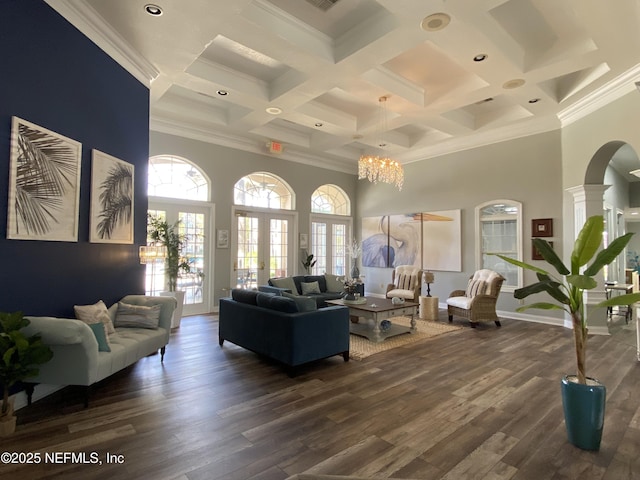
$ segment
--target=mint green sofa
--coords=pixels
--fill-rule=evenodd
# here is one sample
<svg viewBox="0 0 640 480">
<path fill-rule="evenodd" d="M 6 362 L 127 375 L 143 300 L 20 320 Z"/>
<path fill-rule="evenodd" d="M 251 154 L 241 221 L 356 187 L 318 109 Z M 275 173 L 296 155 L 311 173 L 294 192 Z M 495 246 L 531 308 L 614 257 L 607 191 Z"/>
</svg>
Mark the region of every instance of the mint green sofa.
<svg viewBox="0 0 640 480">
<path fill-rule="evenodd" d="M 39 367 L 39 375 L 29 378 L 29 387 L 27 391 L 28 400 L 30 404 L 34 384 L 63 385 L 75 385 L 87 387 L 85 391 L 85 406 L 87 406 L 90 386 L 129 366 L 144 357 L 160 351 L 160 361 L 163 361 L 166 346 L 169 342 L 172 316 L 177 305 L 176 298 L 167 297 L 136 295 L 129 295 L 119 300 L 127 304 L 147 306 L 161 305 L 158 329 L 122 327 L 116 328 L 116 332 L 109 336 L 111 352 L 99 351 L 95 335 L 87 324 L 79 320 L 53 317 L 41 317 L 27 316 L 31 323 L 22 330 L 27 334 L 40 334 L 43 342 L 53 350 L 53 359 Z M 118 302 L 108 309 L 111 320 L 115 320 Z"/>
</svg>

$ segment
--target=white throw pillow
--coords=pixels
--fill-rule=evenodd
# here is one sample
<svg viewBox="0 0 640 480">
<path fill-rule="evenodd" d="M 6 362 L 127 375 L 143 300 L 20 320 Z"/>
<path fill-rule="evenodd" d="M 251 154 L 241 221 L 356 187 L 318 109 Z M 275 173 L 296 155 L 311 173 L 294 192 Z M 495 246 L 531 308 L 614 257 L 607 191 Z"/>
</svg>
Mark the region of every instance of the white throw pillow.
<svg viewBox="0 0 640 480">
<path fill-rule="evenodd" d="M 336 275 L 333 275 L 325 273 L 325 279 L 328 292 L 342 292 L 344 289 L 344 277 L 340 277 Z"/>
<path fill-rule="evenodd" d="M 77 318 L 85 323 L 90 324 L 101 322 L 105 325 L 105 329 L 108 335 L 115 333 L 114 326 L 105 304 L 101 299 L 96 304 L 90 305 L 74 305 L 74 311 Z"/>
<path fill-rule="evenodd" d="M 275 287 L 280 288 L 288 289 L 294 294 L 298 293 L 295 283 L 292 277 L 284 277 L 282 278 L 273 278 L 269 280 L 270 284 Z"/>
<path fill-rule="evenodd" d="M 321 293 L 320 289 L 319 284 L 316 280 L 315 282 L 302 282 L 301 285 L 302 295 L 316 294 L 320 294 Z"/>
</svg>

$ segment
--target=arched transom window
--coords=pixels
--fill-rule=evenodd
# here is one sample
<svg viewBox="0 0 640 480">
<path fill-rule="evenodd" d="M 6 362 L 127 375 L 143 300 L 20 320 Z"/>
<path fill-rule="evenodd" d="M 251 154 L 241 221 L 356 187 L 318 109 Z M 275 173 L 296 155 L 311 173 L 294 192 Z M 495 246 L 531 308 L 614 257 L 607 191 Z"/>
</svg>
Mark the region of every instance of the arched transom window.
<svg viewBox="0 0 640 480">
<path fill-rule="evenodd" d="M 267 208 L 291 210 L 294 209 L 294 199 L 292 191 L 288 184 L 280 178 L 272 174 L 265 172 L 254 172 L 242 178 L 235 184 L 234 191 L 234 204 L 239 205 Z"/>
<path fill-rule="evenodd" d="M 311 209 L 313 213 L 318 213 L 338 215 L 342 215 L 346 216 L 350 215 L 350 204 L 349 199 L 345 192 L 338 186 L 330 184 L 326 184 L 321 186 L 313 192 L 311 199 Z"/>
<path fill-rule="evenodd" d="M 192 200 L 209 201 L 209 192 L 208 181 L 202 171 L 189 161 L 178 157 L 165 155 L 152 156 L 149 160 L 148 185 L 148 195 L 159 197 L 178 198 Z"/>
</svg>

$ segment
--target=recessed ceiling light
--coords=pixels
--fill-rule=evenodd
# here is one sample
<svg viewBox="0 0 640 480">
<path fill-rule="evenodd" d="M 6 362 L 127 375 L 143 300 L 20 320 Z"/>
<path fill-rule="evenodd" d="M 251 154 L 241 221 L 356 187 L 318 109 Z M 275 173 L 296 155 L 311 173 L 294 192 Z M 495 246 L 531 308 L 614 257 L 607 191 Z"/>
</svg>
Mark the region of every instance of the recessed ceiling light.
<svg viewBox="0 0 640 480">
<path fill-rule="evenodd" d="M 225 90 L 217 90 L 217 94 L 221 96 L 225 96 L 228 95 L 228 92 Z"/>
<path fill-rule="evenodd" d="M 528 103 L 532 104 L 537 103 L 542 99 L 539 98 L 533 98 L 529 100 Z"/>
<path fill-rule="evenodd" d="M 152 4 L 148 4 L 144 6 L 144 10 L 150 15 L 153 16 L 160 16 L 163 14 L 163 10 L 158 5 Z"/>
<path fill-rule="evenodd" d="M 421 28 L 426 31 L 432 32 L 441 30 L 445 28 L 450 22 L 451 18 L 448 14 L 444 13 L 435 13 L 424 18 L 421 23 Z"/>
<path fill-rule="evenodd" d="M 525 84 L 525 80 L 523 79 L 513 79 L 504 83 L 503 86 L 504 89 L 514 89 L 520 87 Z"/>
<path fill-rule="evenodd" d="M 282 109 L 278 107 L 268 107 L 267 109 L 266 107 L 266 112 L 272 115 L 278 115 L 282 113 Z"/>
<path fill-rule="evenodd" d="M 315 125 L 315 127 L 322 127 L 323 125 L 324 124 L 320 122 L 316 122 Z"/>
<path fill-rule="evenodd" d="M 484 61 L 489 56 L 486 54 L 479 54 L 473 57 L 473 61 L 478 62 Z"/>
</svg>

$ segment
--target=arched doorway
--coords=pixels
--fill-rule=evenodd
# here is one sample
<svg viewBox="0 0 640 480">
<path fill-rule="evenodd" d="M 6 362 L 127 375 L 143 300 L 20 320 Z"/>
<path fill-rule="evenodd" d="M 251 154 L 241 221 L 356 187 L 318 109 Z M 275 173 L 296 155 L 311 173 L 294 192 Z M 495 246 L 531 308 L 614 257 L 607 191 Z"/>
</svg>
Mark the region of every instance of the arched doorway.
<svg viewBox="0 0 640 480">
<path fill-rule="evenodd" d="M 574 215 L 574 239 L 588 217 L 595 215 L 604 215 L 606 226 L 603 241 L 605 245 L 614 238 L 623 234 L 629 229 L 637 229 L 640 233 L 640 224 L 631 226 L 633 212 L 640 213 L 640 171 L 640 159 L 632 146 L 623 141 L 615 140 L 602 145 L 594 154 L 585 171 L 584 184 L 567 190 L 573 195 Z M 628 251 L 634 249 L 640 252 L 640 238 L 637 238 L 620 257 L 598 275 L 598 287 L 586 293 L 587 319 L 590 333 L 599 334 L 610 334 L 609 328 L 612 320 L 603 309 L 594 309 L 593 306 L 606 298 L 605 281 L 623 283 L 627 283 Z"/>
<path fill-rule="evenodd" d="M 231 276 L 231 285 L 235 288 L 252 289 L 267 283 L 269 278 L 292 275 L 296 273 L 294 250 L 294 233 L 297 229 L 297 212 L 295 212 L 295 196 L 292 188 L 281 178 L 269 172 L 254 172 L 239 179 L 234 186 L 234 204 L 232 211 L 235 221 L 232 227 L 231 238 L 233 269 Z"/>
<path fill-rule="evenodd" d="M 210 202 L 210 182 L 205 173 L 189 160 L 171 155 L 160 155 L 149 158 L 148 187 L 148 213 L 165 220 L 172 224 L 178 222 L 180 234 L 186 237 L 185 247 L 181 254 L 190 266 L 190 273 L 181 272 L 178 278 L 177 289 L 185 293 L 183 315 L 203 314 L 211 311 L 211 297 L 209 285 L 214 285 L 211 275 L 213 271 L 212 265 L 211 244 L 213 240 L 210 232 L 213 221 L 213 206 Z M 158 294 L 166 288 L 163 262 L 147 265 L 145 287 L 146 293 L 150 295 Z"/>
<path fill-rule="evenodd" d="M 337 185 L 325 184 L 318 187 L 311 195 L 311 226 L 310 249 L 317 263 L 311 268 L 311 273 L 315 275 L 326 273 L 331 273 L 342 276 L 348 274 L 348 267 L 349 247 L 352 243 L 353 233 L 351 214 L 351 201 L 345 191 Z M 306 247 L 301 245 L 302 250 L 307 253 Z"/>
</svg>

